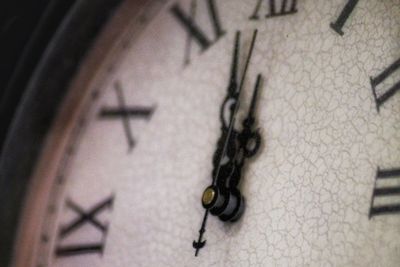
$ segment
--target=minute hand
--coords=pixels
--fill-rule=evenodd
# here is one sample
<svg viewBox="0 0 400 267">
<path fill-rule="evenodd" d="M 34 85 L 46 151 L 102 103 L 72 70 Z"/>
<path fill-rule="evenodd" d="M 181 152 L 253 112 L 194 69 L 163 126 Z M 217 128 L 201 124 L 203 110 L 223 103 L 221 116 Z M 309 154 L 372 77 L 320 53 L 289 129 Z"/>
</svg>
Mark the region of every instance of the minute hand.
<svg viewBox="0 0 400 267">
<path fill-rule="evenodd" d="M 229 117 L 229 121 L 233 114 L 233 110 L 232 101 L 237 102 L 237 92 L 238 86 L 237 77 L 239 56 L 240 44 L 240 33 L 241 32 L 237 31 L 235 36 L 234 47 L 232 57 L 231 69 L 229 82 L 227 90 L 227 94 L 221 106 L 220 113 L 220 119 L 222 124 L 221 126 L 223 131 L 226 131 L 229 123 L 225 123 L 227 118 L 225 112 L 229 110 L 227 110 L 228 107 L 230 112 Z"/>
</svg>

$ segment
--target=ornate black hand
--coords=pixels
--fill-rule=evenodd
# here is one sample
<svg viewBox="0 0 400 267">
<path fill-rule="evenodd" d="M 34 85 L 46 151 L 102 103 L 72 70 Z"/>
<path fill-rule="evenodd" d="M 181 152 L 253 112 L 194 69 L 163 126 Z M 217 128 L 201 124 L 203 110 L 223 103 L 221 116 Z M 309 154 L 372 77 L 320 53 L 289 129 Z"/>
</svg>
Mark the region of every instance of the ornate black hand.
<svg viewBox="0 0 400 267">
<path fill-rule="evenodd" d="M 228 162 L 220 168 L 224 171 L 223 175 L 219 180 L 218 189 L 225 198 L 225 202 L 226 206 L 222 205 L 222 208 L 216 210 L 211 208 L 211 213 L 218 216 L 222 221 L 235 221 L 240 218 L 244 210 L 244 199 L 238 187 L 238 185 L 242 176 L 242 170 L 245 163 L 245 159 L 254 156 L 257 152 L 261 144 L 261 137 L 257 129 L 253 129 L 255 124 L 255 111 L 258 98 L 258 93 L 262 80 L 260 73 L 257 77 L 256 84 L 254 89 L 252 98 L 247 116 L 243 121 L 243 130 L 235 135 L 236 148 L 235 149 L 236 152 L 233 157 L 229 158 Z"/>
<path fill-rule="evenodd" d="M 243 121 L 242 125 L 243 125 L 242 131 L 238 135 L 238 142 L 239 146 L 238 151 L 235 158 L 234 165 L 234 169 L 231 176 L 229 178 L 229 189 L 234 191 L 236 190 L 242 176 L 242 169 L 245 163 L 246 158 L 249 158 L 255 155 L 258 151 L 260 147 L 261 143 L 261 137 L 259 133 L 258 129 L 254 129 L 255 124 L 256 120 L 255 116 L 255 112 L 257 101 L 258 92 L 262 82 L 262 77 L 260 73 L 257 78 L 250 105 L 249 110 L 247 115 Z"/>
<path fill-rule="evenodd" d="M 221 136 L 217 144 L 217 148 L 214 154 L 213 160 L 214 170 L 216 169 L 220 160 L 223 143 L 223 139 L 224 141 L 226 136 L 228 126 L 227 122 L 232 120 L 233 114 L 238 110 L 239 106 L 239 100 L 248 68 L 252 55 L 257 35 L 257 30 L 254 30 L 248 54 L 246 60 L 245 65 L 241 79 L 239 87 L 237 85 L 238 68 L 238 64 L 240 44 L 240 31 L 236 32 L 234 47 L 233 52 L 231 69 L 230 82 L 228 86 L 228 90 L 227 95 L 224 100 L 221 107 L 220 111 L 221 129 Z M 227 152 L 228 158 L 232 160 L 235 156 L 237 152 L 237 145 L 235 145 L 238 133 L 234 128 L 233 131 L 232 138 Z M 213 178 L 215 173 L 213 172 Z"/>
<path fill-rule="evenodd" d="M 213 170 L 212 177 L 215 177 L 215 172 L 221 160 L 222 151 L 224 143 L 226 139 L 228 128 L 229 121 L 231 121 L 232 117 L 235 107 L 238 102 L 238 91 L 237 80 L 238 64 L 240 44 L 240 33 L 241 32 L 237 31 L 235 37 L 232 59 L 230 77 L 226 96 L 221 106 L 220 111 L 221 131 L 221 135 L 217 143 L 217 147 L 213 157 Z M 228 155 L 233 154 L 229 150 Z"/>
<path fill-rule="evenodd" d="M 261 138 L 257 128 L 256 130 L 253 129 L 255 122 L 255 112 L 257 100 L 258 93 L 260 86 L 262 82 L 262 78 L 261 74 L 258 74 L 255 86 L 252 97 L 252 99 L 247 116 L 243 121 L 243 128 L 239 136 L 240 149 L 242 149 L 244 157 L 248 158 L 254 156 L 258 152 L 261 142 Z"/>
<path fill-rule="evenodd" d="M 231 67 L 231 71 L 229 83 L 227 90 L 227 94 L 223 102 L 220 110 L 220 114 L 221 126 L 222 130 L 227 130 L 229 122 L 231 119 L 235 109 L 235 105 L 237 104 L 238 100 L 238 82 L 237 84 L 238 68 L 239 53 L 240 45 L 240 33 L 241 32 L 237 31 L 235 37 L 234 47 L 233 51 Z"/>
<path fill-rule="evenodd" d="M 218 215 L 223 220 L 229 220 L 233 221 L 239 218 L 244 206 L 243 199 L 238 191 L 229 192 L 225 178 L 233 176 L 231 172 L 235 170 L 235 160 L 240 144 L 238 141 L 239 132 L 234 129 L 236 115 L 238 111 L 240 97 L 247 71 L 254 47 L 257 34 L 257 30 L 255 30 L 253 36 L 239 88 L 237 86 L 237 78 L 239 47 L 240 32 L 236 32 L 231 70 L 230 80 L 228 88 L 228 93 L 222 105 L 220 114 L 221 122 L 221 133 L 213 159 L 213 170 L 212 174 L 213 180 L 211 185 L 203 192 L 202 202 L 205 212 L 197 241 L 193 241 L 193 247 L 196 249 L 195 256 L 197 256 L 200 249 L 204 247 L 206 242 L 202 240 L 205 230 L 209 211 L 214 215 Z M 229 112 L 229 116 L 224 115 L 227 109 Z M 226 124 L 229 120 L 229 126 Z"/>
<path fill-rule="evenodd" d="M 220 153 L 222 146 L 221 139 L 224 140 L 226 130 L 225 129 L 226 125 L 224 121 L 223 110 L 227 110 L 223 107 L 225 107 L 229 100 L 233 102 L 230 108 L 232 110 L 231 117 L 238 110 L 239 106 L 240 98 L 244 83 L 247 73 L 248 68 L 252 55 L 257 35 L 257 30 L 254 30 L 248 54 L 246 60 L 245 65 L 241 79 L 239 87 L 237 90 L 228 90 L 228 93 L 222 105 L 221 110 L 222 135 L 220 140 L 218 141 L 216 153 L 214 155 L 214 170 L 216 165 L 216 164 L 220 159 Z M 233 176 L 235 176 L 235 171 L 237 174 L 237 169 L 235 165 L 235 159 L 239 153 L 240 147 L 238 143 L 239 132 L 237 130 L 233 129 L 227 152 L 227 161 L 222 167 L 220 172 L 220 176 L 217 176 L 217 185 L 221 191 L 222 190 L 229 187 L 230 181 Z M 231 85 L 236 80 L 237 72 L 237 65 L 240 33 L 237 31 L 235 42 L 231 73 Z M 217 210 L 214 215 L 218 214 L 220 210 Z M 213 171 L 213 178 L 215 173 Z"/>
</svg>

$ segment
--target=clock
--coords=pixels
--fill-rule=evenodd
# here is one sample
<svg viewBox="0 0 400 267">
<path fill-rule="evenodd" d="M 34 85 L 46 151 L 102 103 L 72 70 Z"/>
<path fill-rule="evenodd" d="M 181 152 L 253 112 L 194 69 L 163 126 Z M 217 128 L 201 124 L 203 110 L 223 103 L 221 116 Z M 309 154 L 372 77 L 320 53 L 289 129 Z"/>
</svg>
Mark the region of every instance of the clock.
<svg viewBox="0 0 400 267">
<path fill-rule="evenodd" d="M 70 8 L 49 42 L 23 92 L 7 131 L 0 160 L 0 203 L 1 237 L 0 260 L 2 266 L 29 267 L 62 266 L 399 266 L 400 259 L 400 2 L 396 0 L 336 0 L 332 1 L 292 0 L 136 0 L 76 1 Z"/>
</svg>

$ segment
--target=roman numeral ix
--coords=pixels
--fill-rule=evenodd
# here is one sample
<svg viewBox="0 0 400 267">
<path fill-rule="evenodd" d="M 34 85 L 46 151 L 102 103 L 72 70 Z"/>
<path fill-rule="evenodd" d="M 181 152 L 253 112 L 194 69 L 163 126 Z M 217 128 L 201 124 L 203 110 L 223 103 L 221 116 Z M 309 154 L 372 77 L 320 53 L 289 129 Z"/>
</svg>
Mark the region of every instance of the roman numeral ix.
<svg viewBox="0 0 400 267">
<path fill-rule="evenodd" d="M 378 113 L 379 111 L 381 106 L 398 92 L 400 88 L 400 78 L 390 87 L 384 90 L 384 93 L 383 93 L 378 96 L 377 89 L 378 85 L 382 83 L 390 76 L 395 72 L 400 69 L 400 58 L 397 60 L 383 71 L 378 76 L 370 78 L 371 86 Z"/>
<path fill-rule="evenodd" d="M 129 121 L 130 118 L 137 118 L 149 120 L 154 112 L 155 107 L 128 107 L 125 100 L 121 86 L 117 81 L 114 87 L 117 97 L 118 102 L 118 106 L 114 108 L 103 108 L 100 110 L 99 117 L 102 119 L 122 119 L 123 127 L 127 141 L 128 145 L 128 152 L 132 151 L 133 146 L 134 148 L 135 142 Z"/>
<path fill-rule="evenodd" d="M 400 213 L 400 168 L 382 170 L 378 168 L 376 176 L 376 179 L 371 200 L 371 204 L 369 212 L 369 218 L 380 215 L 388 215 L 398 213 Z M 375 203 L 384 197 L 386 198 L 386 202 L 381 204 Z"/>
<path fill-rule="evenodd" d="M 94 227 L 100 232 L 102 237 L 100 242 L 94 243 L 87 243 L 83 242 L 78 244 L 66 245 L 57 245 L 55 251 L 55 255 L 58 257 L 75 256 L 83 254 L 90 254 L 94 253 L 101 254 L 103 253 L 105 244 L 105 240 L 108 228 L 108 224 L 105 224 L 99 221 L 96 217 L 99 213 L 106 209 L 110 210 L 112 208 L 114 200 L 114 196 L 111 196 L 101 201 L 90 209 L 86 211 L 78 205 L 71 200 L 66 200 L 66 206 L 77 214 L 77 217 L 66 225 L 61 226 L 58 236 L 59 240 L 58 241 L 62 240 L 87 224 L 89 224 Z"/>
<path fill-rule="evenodd" d="M 197 0 L 192 0 L 189 14 L 185 13 L 179 4 L 175 3 L 170 9 L 171 13 L 184 29 L 187 32 L 188 36 L 186 43 L 185 57 L 184 61 L 187 65 L 190 61 L 191 47 L 190 43 L 194 40 L 200 47 L 202 51 L 206 50 L 213 44 L 219 40 L 225 33 L 221 26 L 216 5 L 214 0 L 206 0 L 207 8 L 210 20 L 214 33 L 213 37 L 208 36 L 203 28 L 195 21 L 195 17 L 197 5 Z"/>
<path fill-rule="evenodd" d="M 343 30 L 342 30 L 346 22 L 353 11 L 355 7 L 359 0 L 348 0 L 342 11 L 336 21 L 330 24 L 330 27 L 337 33 L 343 36 L 344 34 Z"/>
<path fill-rule="evenodd" d="M 257 0 L 257 2 L 252 15 L 251 15 L 249 19 L 254 20 L 259 20 L 259 11 L 263 2 L 265 2 L 268 7 L 268 13 L 264 16 L 267 18 L 280 16 L 289 15 L 293 14 L 297 12 L 297 0 Z"/>
</svg>

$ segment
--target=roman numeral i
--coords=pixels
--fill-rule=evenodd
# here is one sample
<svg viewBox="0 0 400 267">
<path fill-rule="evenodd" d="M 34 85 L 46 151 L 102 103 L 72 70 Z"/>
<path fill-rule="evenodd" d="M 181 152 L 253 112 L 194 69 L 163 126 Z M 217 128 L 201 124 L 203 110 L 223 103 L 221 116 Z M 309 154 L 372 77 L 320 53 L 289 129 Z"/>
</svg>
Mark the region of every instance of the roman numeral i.
<svg viewBox="0 0 400 267">
<path fill-rule="evenodd" d="M 359 0 L 348 0 L 342 11 L 336 21 L 330 24 L 331 28 L 337 33 L 341 35 L 344 35 L 343 28 L 346 22 L 353 11 L 355 7 Z"/>
</svg>

